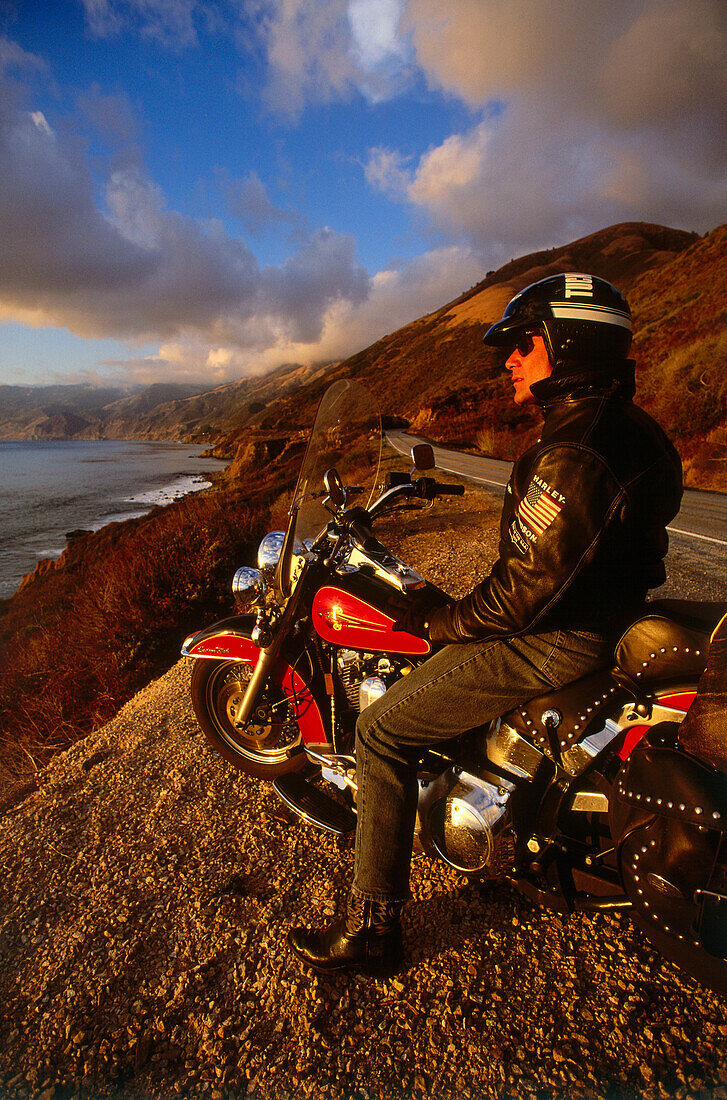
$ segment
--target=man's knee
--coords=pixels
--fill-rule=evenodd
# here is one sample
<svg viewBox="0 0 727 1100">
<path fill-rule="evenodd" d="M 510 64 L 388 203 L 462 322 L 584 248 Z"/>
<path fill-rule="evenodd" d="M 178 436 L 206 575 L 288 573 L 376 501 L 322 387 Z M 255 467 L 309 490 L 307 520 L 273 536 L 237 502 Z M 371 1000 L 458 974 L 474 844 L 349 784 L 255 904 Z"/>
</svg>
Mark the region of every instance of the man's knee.
<svg viewBox="0 0 727 1100">
<path fill-rule="evenodd" d="M 374 708 L 368 707 L 361 712 L 357 720 L 356 727 L 356 742 L 357 748 L 360 744 L 365 747 L 369 742 L 372 733 L 376 724 L 376 720 L 375 715 L 368 713 Z"/>
<path fill-rule="evenodd" d="M 380 707 L 378 700 L 360 713 L 356 726 L 356 749 L 363 748 L 380 748 L 397 744 L 396 732 L 388 728 L 390 723 L 380 721 L 379 712 L 383 711 L 385 716 L 386 708 Z"/>
</svg>

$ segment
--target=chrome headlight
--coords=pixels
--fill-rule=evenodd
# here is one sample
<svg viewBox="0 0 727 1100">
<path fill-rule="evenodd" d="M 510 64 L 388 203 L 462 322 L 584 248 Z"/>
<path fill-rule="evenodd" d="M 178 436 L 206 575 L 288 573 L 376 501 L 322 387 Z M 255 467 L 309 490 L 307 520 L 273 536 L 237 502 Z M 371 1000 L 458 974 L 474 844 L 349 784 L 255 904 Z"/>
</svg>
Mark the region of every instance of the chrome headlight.
<svg viewBox="0 0 727 1100">
<path fill-rule="evenodd" d="M 246 566 L 242 566 L 235 573 L 232 583 L 232 589 L 238 609 L 243 610 L 252 607 L 261 602 L 265 595 L 266 587 L 264 577 L 260 570 Z"/>
<path fill-rule="evenodd" d="M 267 533 L 259 545 L 257 559 L 258 568 L 262 571 L 263 575 L 272 575 L 276 568 L 281 554 L 285 536 L 285 532 L 277 530 Z"/>
</svg>

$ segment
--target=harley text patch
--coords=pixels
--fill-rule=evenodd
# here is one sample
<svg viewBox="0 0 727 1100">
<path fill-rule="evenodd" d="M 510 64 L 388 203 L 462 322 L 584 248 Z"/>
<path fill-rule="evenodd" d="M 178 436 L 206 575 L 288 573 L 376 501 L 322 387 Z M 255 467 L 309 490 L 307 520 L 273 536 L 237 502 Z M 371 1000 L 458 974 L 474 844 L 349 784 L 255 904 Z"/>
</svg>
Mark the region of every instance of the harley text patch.
<svg viewBox="0 0 727 1100">
<path fill-rule="evenodd" d="M 542 535 L 559 514 L 565 502 L 565 498 L 535 474 L 524 498 L 520 502 L 517 509 L 517 515 L 522 524 L 537 536 Z"/>
</svg>

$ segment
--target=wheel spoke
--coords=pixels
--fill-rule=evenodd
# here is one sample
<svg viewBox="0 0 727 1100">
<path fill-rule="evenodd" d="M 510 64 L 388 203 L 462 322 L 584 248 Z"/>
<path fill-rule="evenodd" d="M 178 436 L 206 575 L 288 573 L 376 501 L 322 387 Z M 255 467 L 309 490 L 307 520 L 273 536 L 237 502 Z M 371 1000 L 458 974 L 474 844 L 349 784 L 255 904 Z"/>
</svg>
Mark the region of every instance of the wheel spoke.
<svg viewBox="0 0 727 1100">
<path fill-rule="evenodd" d="M 268 683 L 262 688 L 254 713 L 244 726 L 236 721 L 236 716 L 242 704 L 252 672 L 251 666 L 237 664 L 222 666 L 210 677 L 208 688 L 209 711 L 214 718 L 220 734 L 232 748 L 244 755 L 249 755 L 260 761 L 267 760 L 272 762 L 285 757 L 298 742 L 300 734 L 291 702 L 278 685 Z"/>
</svg>

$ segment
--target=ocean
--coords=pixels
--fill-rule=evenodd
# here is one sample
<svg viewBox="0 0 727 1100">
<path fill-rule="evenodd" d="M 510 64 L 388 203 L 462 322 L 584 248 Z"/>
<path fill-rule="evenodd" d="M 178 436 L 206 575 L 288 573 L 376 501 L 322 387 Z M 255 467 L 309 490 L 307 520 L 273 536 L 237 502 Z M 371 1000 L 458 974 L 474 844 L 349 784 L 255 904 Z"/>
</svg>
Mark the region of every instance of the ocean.
<svg viewBox="0 0 727 1100">
<path fill-rule="evenodd" d="M 66 533 L 78 529 L 97 529 L 108 523 L 141 515 L 157 504 L 165 504 L 209 484 L 204 475 L 223 466 L 218 460 L 200 457 L 204 447 L 176 443 L 111 441 L 77 442 L 0 441 L 0 599 L 12 596 L 23 576 L 34 569 L 40 559 L 59 557 L 67 543 Z"/>
</svg>

